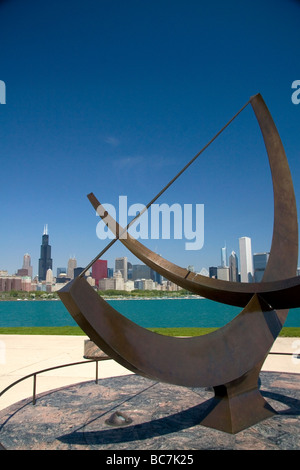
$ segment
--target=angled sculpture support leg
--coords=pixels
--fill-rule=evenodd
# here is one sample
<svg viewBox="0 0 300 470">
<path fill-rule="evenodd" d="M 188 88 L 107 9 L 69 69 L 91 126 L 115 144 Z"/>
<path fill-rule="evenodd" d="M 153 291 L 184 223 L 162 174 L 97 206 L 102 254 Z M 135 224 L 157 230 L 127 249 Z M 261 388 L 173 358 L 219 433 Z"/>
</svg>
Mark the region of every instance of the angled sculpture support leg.
<svg viewBox="0 0 300 470">
<path fill-rule="evenodd" d="M 213 387 L 215 395 L 209 402 L 207 410 L 205 414 L 201 419 L 199 424 L 207 427 L 234 434 L 273 416 L 276 412 L 266 401 L 261 394 L 258 387 L 259 376 L 263 362 L 261 362 L 247 373 L 237 379 L 219 386 Z"/>
</svg>

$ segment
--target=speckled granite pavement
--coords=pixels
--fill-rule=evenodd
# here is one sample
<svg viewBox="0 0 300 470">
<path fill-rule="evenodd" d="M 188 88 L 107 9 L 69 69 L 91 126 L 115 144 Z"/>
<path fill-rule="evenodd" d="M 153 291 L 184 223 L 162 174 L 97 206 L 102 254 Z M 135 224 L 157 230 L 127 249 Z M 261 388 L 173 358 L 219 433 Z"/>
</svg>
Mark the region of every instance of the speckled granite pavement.
<svg viewBox="0 0 300 470">
<path fill-rule="evenodd" d="M 233 435 L 198 425 L 200 418 L 207 406 L 207 402 L 214 394 L 208 389 L 190 389 L 159 383 L 134 375 L 123 376 L 99 380 L 98 385 L 93 382 L 86 382 L 39 395 L 35 406 L 28 400 L 21 401 L 5 409 L 0 412 L 0 443 L 8 450 L 191 450 L 300 450 L 300 374 L 262 372 L 260 376 L 262 394 L 278 414 L 271 418 Z M 127 426 L 109 426 L 106 421 L 116 412 L 121 412 L 133 420 Z"/>
</svg>

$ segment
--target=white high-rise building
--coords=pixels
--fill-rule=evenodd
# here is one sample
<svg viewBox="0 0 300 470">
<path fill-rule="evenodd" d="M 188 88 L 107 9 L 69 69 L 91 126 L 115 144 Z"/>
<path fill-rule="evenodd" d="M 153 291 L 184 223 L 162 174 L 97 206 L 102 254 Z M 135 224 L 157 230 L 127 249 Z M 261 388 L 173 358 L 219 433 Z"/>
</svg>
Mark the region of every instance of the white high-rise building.
<svg viewBox="0 0 300 470">
<path fill-rule="evenodd" d="M 221 248 L 221 267 L 227 267 L 227 251 L 226 244 L 225 246 Z"/>
<path fill-rule="evenodd" d="M 251 243 L 251 238 L 247 237 L 240 237 L 239 240 L 240 262 L 240 266 L 241 282 L 252 282 L 253 280 L 253 263 Z"/>
<path fill-rule="evenodd" d="M 74 279 L 74 270 L 77 266 L 77 261 L 75 257 L 70 257 L 68 261 L 67 276 L 68 278 L 73 279 Z"/>
<path fill-rule="evenodd" d="M 53 273 L 51 269 L 50 268 L 47 270 L 46 277 L 46 284 L 52 284 L 53 282 Z"/>
<path fill-rule="evenodd" d="M 225 266 L 223 267 L 221 266 L 217 268 L 217 277 L 219 280 L 223 280 L 228 281 L 230 280 L 229 273 L 229 267 Z"/>
</svg>

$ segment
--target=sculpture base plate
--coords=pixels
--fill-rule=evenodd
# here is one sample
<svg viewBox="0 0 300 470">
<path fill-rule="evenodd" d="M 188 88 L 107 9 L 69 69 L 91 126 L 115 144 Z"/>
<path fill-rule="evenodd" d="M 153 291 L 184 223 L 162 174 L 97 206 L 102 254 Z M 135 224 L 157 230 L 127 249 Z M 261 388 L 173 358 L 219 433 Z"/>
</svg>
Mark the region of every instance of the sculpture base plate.
<svg viewBox="0 0 300 470">
<path fill-rule="evenodd" d="M 29 398 L 0 411 L 0 442 L 7 450 L 120 450 L 219 450 L 277 450 L 300 449 L 300 374 L 261 372 L 260 377 L 260 393 L 275 411 L 275 415 L 235 434 L 231 434 L 200 425 L 214 397 L 213 389 L 189 389 L 156 382 L 134 375 L 130 375 L 99 380 L 98 385 L 93 381 L 81 383 L 38 395 L 36 405 L 33 406 Z M 128 425 L 108 426 L 107 421 L 116 411 L 130 417 Z"/>
</svg>

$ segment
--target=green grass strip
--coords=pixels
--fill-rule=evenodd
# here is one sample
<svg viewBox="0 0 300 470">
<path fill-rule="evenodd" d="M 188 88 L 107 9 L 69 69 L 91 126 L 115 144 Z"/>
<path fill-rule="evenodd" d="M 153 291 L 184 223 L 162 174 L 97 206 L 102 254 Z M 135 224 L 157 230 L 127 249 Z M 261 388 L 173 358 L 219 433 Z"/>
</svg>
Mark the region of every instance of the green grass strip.
<svg viewBox="0 0 300 470">
<path fill-rule="evenodd" d="M 63 327 L 0 327 L 0 334 L 19 335 L 63 335 L 67 336 L 72 335 L 86 335 L 78 326 L 65 326 Z"/>
<path fill-rule="evenodd" d="M 5 334 L 16 335 L 64 335 L 87 336 L 78 326 L 65 326 L 63 327 L 0 327 L 0 334 L 5 335 Z M 152 331 L 163 335 L 172 336 L 200 336 L 212 332 L 218 328 L 191 328 L 187 327 L 185 328 L 148 328 Z M 300 337 L 300 327 L 284 327 L 281 331 L 279 336 L 284 337 Z"/>
<path fill-rule="evenodd" d="M 181 327 L 179 328 L 149 328 L 149 330 L 162 335 L 171 336 L 199 336 L 207 334 L 217 329 L 218 328 L 205 328 L 185 327 Z"/>
<path fill-rule="evenodd" d="M 217 330 L 217 328 L 152 328 L 149 330 L 156 332 L 160 334 L 171 336 L 199 336 L 210 333 L 213 331 Z M 300 328 L 294 327 L 284 327 L 281 331 L 279 336 L 284 337 L 300 337 Z"/>
</svg>

